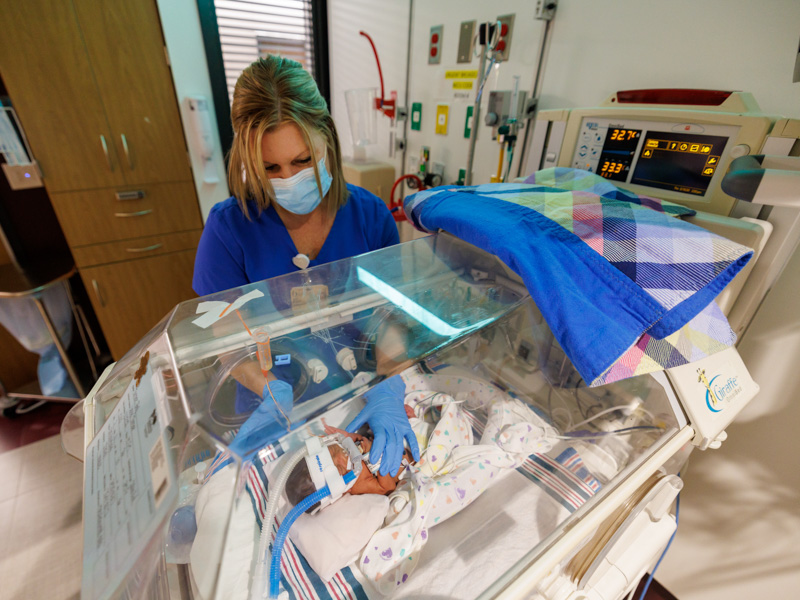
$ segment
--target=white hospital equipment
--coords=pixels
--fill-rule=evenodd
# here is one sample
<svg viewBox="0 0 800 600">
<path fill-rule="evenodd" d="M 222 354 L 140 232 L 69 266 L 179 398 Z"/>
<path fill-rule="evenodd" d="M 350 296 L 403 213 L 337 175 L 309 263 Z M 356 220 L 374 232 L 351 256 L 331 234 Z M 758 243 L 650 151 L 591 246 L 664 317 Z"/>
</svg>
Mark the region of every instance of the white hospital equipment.
<svg viewBox="0 0 800 600">
<path fill-rule="evenodd" d="M 243 422 L 247 392 L 233 380 L 238 370 L 255 363 L 256 348 L 244 326 L 269 330 L 277 376 L 293 385 L 292 432 L 275 425 L 270 444 L 258 454 L 264 464 L 294 452 L 310 432 L 318 432 L 323 415 L 345 426 L 364 404 L 360 395 L 386 375 L 413 367 L 417 372 L 461 378 L 465 374 L 529 404 L 561 432 L 561 444 L 540 458 L 548 467 L 531 465 L 533 475 L 492 506 L 492 492 L 445 523 L 448 543 L 425 556 L 431 569 L 456 546 L 462 570 L 452 577 L 474 582 L 469 592 L 477 598 L 622 599 L 653 565 L 676 527 L 669 509 L 683 484 L 676 475 L 693 447 L 715 448 L 725 440 L 725 428 L 759 390 L 733 347 L 701 362 L 588 389 L 556 342 L 518 277 L 497 259 L 445 233 L 180 304 L 101 379 L 85 400 L 84 568 L 82 598 L 230 598 L 236 582 L 253 581 L 253 549 L 242 558 L 243 538 L 255 549 L 256 528 L 240 526 L 253 504 L 245 488 L 252 473 L 235 455 L 230 466 L 205 479 L 217 482 L 212 524 L 198 516 L 198 531 L 189 558 L 176 556 L 164 542 L 172 513 L 197 491 L 196 477 L 226 450 L 234 429 Z M 751 157 L 750 153 L 787 154 L 797 148 L 798 122 L 759 115 L 748 95 L 730 95 L 717 107 L 653 105 L 640 97 L 590 110 L 540 112 L 528 162 L 531 171 L 544 166 L 587 166 L 637 193 L 668 198 L 704 211 L 690 220 L 756 249 L 757 259 L 719 298 L 737 334 L 744 330 L 800 238 L 796 159 Z M 706 410 L 709 389 L 698 375 L 698 367 L 731 383 L 722 412 Z M 560 503 L 556 518 L 536 523 L 539 536 L 522 529 L 546 514 L 537 510 L 555 497 L 570 499 L 569 510 Z M 733 195 L 761 204 L 749 215 L 738 219 Z M 581 456 L 585 478 L 564 466 L 563 455 Z M 352 349 L 356 369 L 345 368 L 335 359 L 344 347 Z M 503 510 L 505 503 L 531 510 L 522 522 Z M 312 360 L 325 364 L 325 378 L 310 375 Z M 501 552 L 503 565 L 485 568 Z M 702 173 L 714 156 L 713 173 Z"/>
</svg>

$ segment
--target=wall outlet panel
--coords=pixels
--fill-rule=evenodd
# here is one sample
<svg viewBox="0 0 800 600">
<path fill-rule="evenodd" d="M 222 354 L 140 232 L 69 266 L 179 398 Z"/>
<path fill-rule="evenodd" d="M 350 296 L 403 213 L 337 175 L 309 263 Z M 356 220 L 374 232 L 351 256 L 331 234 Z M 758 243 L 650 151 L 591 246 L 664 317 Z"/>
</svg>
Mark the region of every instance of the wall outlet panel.
<svg viewBox="0 0 800 600">
<path fill-rule="evenodd" d="M 497 19 L 502 25 L 507 25 L 507 33 L 499 38 L 505 42 L 505 49 L 501 52 L 497 53 L 497 61 L 504 61 L 508 60 L 510 52 L 515 14 L 510 14 L 508 15 L 498 16 Z"/>
<path fill-rule="evenodd" d="M 430 28 L 429 42 L 428 65 L 437 65 L 441 63 L 443 25 L 437 25 Z"/>
<path fill-rule="evenodd" d="M 445 104 L 438 104 L 436 112 L 436 120 L 435 133 L 441 135 L 447 135 L 448 130 L 449 112 L 449 105 Z"/>
<path fill-rule="evenodd" d="M 416 102 L 412 104 L 411 113 L 411 129 L 415 131 L 421 131 L 422 107 L 422 103 Z"/>
</svg>

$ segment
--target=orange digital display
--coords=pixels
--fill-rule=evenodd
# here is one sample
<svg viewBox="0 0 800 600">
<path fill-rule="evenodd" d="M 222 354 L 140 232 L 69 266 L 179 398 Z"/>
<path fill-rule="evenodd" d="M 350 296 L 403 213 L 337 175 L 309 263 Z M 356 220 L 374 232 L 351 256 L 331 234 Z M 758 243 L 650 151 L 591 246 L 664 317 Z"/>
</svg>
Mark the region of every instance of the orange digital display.
<svg viewBox="0 0 800 600">
<path fill-rule="evenodd" d="M 640 135 L 640 130 L 624 129 L 612 129 L 608 138 L 609 141 L 619 141 L 619 142 L 638 139 Z"/>
<path fill-rule="evenodd" d="M 605 178 L 620 181 L 625 181 L 629 172 L 633 157 L 640 140 L 641 130 L 618 127 L 610 127 L 607 132 L 599 159 L 597 173 Z"/>
<path fill-rule="evenodd" d="M 604 160 L 600 166 L 598 173 L 604 177 L 611 178 L 611 176 L 622 172 L 626 165 L 622 162 L 611 160 Z"/>
</svg>

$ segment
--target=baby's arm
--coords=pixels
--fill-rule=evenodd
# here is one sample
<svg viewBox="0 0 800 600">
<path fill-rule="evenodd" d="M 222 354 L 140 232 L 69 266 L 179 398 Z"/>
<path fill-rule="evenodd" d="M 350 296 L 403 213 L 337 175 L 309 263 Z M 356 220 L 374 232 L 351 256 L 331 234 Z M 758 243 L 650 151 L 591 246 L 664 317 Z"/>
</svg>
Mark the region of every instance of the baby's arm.
<svg viewBox="0 0 800 600">
<path fill-rule="evenodd" d="M 399 476 L 403 469 L 402 466 L 396 476 L 384 475 L 373 475 L 369 470 L 365 463 L 356 482 L 350 490 L 350 493 L 354 495 L 367 494 L 377 494 L 384 495 L 395 490 Z"/>
<path fill-rule="evenodd" d="M 367 439 L 367 438 L 356 433 L 350 433 L 342 429 L 337 428 L 329 425 L 323 419 L 322 421 L 324 425 L 324 430 L 327 435 L 337 434 L 335 433 L 341 434 L 351 439 L 356 442 L 360 442 Z"/>
</svg>

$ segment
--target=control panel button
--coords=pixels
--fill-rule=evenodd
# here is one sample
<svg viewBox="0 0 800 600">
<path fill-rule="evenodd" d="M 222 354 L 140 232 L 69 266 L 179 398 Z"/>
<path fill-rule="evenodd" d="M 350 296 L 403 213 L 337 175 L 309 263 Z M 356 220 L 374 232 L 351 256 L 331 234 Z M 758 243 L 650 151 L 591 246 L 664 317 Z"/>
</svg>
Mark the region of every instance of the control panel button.
<svg viewBox="0 0 800 600">
<path fill-rule="evenodd" d="M 731 149 L 730 154 L 731 158 L 738 158 L 742 156 L 748 155 L 750 152 L 750 147 L 745 144 L 741 144 L 736 146 Z"/>
</svg>

